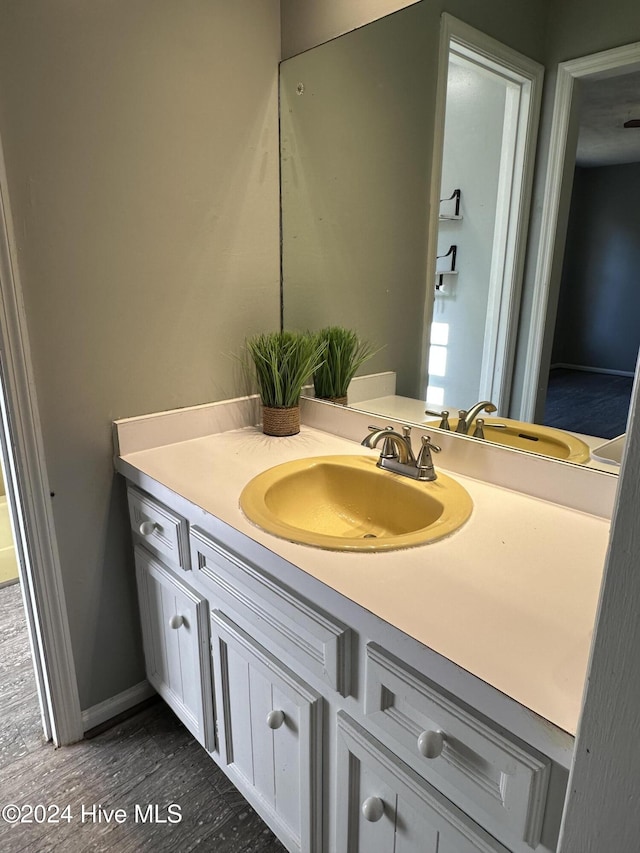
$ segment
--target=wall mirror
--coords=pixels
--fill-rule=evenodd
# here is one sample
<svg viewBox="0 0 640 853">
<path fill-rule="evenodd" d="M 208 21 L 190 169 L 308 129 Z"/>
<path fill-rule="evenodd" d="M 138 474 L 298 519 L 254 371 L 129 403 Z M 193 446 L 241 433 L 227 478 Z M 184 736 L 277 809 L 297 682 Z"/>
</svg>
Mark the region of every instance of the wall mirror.
<svg viewBox="0 0 640 853">
<path fill-rule="evenodd" d="M 371 413 L 421 423 L 438 423 L 423 411 L 466 408 L 482 398 L 496 402 L 499 416 L 521 417 L 509 407 L 542 71 L 538 64 L 444 15 L 440 51 L 426 50 L 420 24 L 422 1 L 281 63 L 281 117 L 283 321 L 286 328 L 315 329 L 332 323 L 347 326 L 384 348 L 367 364 L 366 373 L 394 372 L 395 391 L 348 402 Z M 625 410 L 606 435 L 592 432 L 591 448 L 623 431 L 627 415 Z M 450 247 L 457 246 L 455 268 L 450 269 Z M 615 464 L 602 468 L 615 473 Z"/>
</svg>

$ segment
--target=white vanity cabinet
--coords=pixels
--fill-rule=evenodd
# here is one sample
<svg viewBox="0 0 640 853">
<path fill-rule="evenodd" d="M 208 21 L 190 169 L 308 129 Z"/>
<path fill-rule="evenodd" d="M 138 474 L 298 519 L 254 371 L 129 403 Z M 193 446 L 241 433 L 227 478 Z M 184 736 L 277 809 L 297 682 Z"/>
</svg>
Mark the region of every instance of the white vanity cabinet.
<svg viewBox="0 0 640 853">
<path fill-rule="evenodd" d="M 222 711 L 219 721 L 220 760 L 227 774 L 269 823 L 289 849 L 306 853 L 322 853 L 322 755 L 323 749 L 322 698 L 219 610 L 211 612 L 212 642 L 216 691 Z"/>
<path fill-rule="evenodd" d="M 487 711 L 485 684 L 480 691 L 473 677 L 259 544 L 160 486 L 159 493 L 171 506 L 133 486 L 129 490 L 147 674 L 150 681 L 291 853 L 554 853 L 566 783 L 567 770 L 509 730 Z M 512 701 L 492 692 L 489 704 Z"/>
</svg>

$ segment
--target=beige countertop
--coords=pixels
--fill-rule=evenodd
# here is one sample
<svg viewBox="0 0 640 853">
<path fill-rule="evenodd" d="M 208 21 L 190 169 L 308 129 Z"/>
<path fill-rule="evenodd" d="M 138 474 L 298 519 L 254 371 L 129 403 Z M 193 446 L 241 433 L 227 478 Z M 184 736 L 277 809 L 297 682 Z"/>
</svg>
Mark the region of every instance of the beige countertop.
<svg viewBox="0 0 640 853">
<path fill-rule="evenodd" d="M 269 549 L 569 733 L 576 731 L 609 530 L 607 520 L 453 473 L 475 502 L 472 517 L 460 530 L 444 540 L 414 548 L 383 553 L 348 553 L 327 551 L 281 540 L 251 525 L 238 507 L 239 494 L 248 481 L 265 468 L 296 458 L 329 454 L 372 453 L 353 442 L 303 425 L 300 435 L 289 438 L 269 438 L 252 426 L 122 455 L 127 463 Z"/>
</svg>

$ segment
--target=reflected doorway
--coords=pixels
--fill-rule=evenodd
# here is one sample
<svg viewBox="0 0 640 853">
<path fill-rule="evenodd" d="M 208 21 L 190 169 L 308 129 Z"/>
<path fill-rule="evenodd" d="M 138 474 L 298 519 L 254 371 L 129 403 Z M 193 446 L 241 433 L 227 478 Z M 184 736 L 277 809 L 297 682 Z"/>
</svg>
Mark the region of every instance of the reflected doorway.
<svg viewBox="0 0 640 853">
<path fill-rule="evenodd" d="M 438 253 L 428 365 L 429 377 L 426 402 L 429 407 L 466 408 L 479 399 L 492 399 L 493 374 L 496 368 L 495 353 L 507 334 L 506 317 L 500 313 L 503 282 L 499 267 L 505 264 L 504 250 L 500 243 L 501 222 L 507 217 L 517 137 L 518 87 L 491 68 L 486 68 L 480 55 L 462 55 L 452 49 L 449 55 L 438 235 Z"/>
<path fill-rule="evenodd" d="M 578 82 L 579 124 L 571 200 L 543 424 L 609 439 L 625 433 L 640 337 L 640 294 L 637 285 L 637 271 L 640 267 L 640 210 L 634 200 L 640 192 L 640 128 L 633 125 L 640 120 L 640 71 Z"/>
<path fill-rule="evenodd" d="M 435 270 L 435 278 L 427 282 L 428 341 L 424 356 L 426 404 L 431 408 L 467 408 L 480 399 L 491 399 L 503 415 L 508 412 L 529 207 L 543 70 L 540 65 L 452 17 L 443 13 L 438 84 L 438 117 L 435 136 L 431 206 L 432 213 L 429 245 L 430 259 L 426 269 Z"/>
<path fill-rule="evenodd" d="M 576 360 L 574 350 L 567 360 L 566 352 L 559 356 L 559 347 L 565 344 L 567 325 L 562 332 L 562 311 L 568 308 L 572 334 L 576 329 L 588 346 L 598 339 L 617 337 L 616 343 L 622 340 L 621 329 L 630 322 L 636 331 L 625 335 L 627 351 L 626 364 L 615 366 L 610 360 L 605 368 L 610 376 L 634 374 L 636 366 L 639 327 L 637 302 L 630 303 L 614 293 L 615 289 L 610 287 L 620 258 L 638 250 L 638 229 L 633 190 L 627 187 L 622 211 L 593 208 L 600 221 L 596 234 L 600 244 L 597 258 L 583 268 L 583 273 L 569 272 L 568 258 L 565 254 L 565 223 L 572 227 L 573 218 L 563 211 L 564 202 L 582 181 L 575 181 L 575 166 L 582 156 L 577 147 L 581 109 L 589 100 L 589 87 L 612 86 L 604 98 L 605 112 L 610 112 L 619 100 L 618 95 L 628 82 L 633 96 L 628 106 L 635 115 L 624 115 L 613 130 L 624 135 L 625 143 L 640 143 L 640 128 L 623 128 L 627 120 L 638 117 L 640 106 L 636 95 L 640 69 L 640 44 L 634 43 L 561 63 L 558 67 L 541 225 L 523 382 L 523 396 L 520 413 L 521 419 L 544 423 L 547 383 L 551 367 L 600 367 L 587 347 Z M 581 314 L 584 308 L 595 309 L 592 333 L 581 328 Z M 622 309 L 621 322 L 600 322 L 617 307 Z M 586 275 L 596 274 L 591 295 L 585 287 Z M 580 296 L 570 304 L 568 285 L 579 289 Z M 583 249 L 582 262 L 597 247 L 587 244 Z M 638 163 L 639 155 L 625 157 L 626 164 Z M 601 167 L 587 164 L 585 171 L 595 173 Z M 561 293 L 561 274 L 564 280 Z"/>
</svg>

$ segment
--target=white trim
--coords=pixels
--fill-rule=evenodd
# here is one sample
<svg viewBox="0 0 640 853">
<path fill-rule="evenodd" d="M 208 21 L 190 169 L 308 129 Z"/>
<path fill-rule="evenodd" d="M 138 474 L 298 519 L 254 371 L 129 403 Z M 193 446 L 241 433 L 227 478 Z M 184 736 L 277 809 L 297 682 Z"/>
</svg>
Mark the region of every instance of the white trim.
<svg viewBox="0 0 640 853">
<path fill-rule="evenodd" d="M 503 383 L 504 372 L 500 363 L 505 356 L 505 346 L 509 328 L 508 301 L 503 312 L 503 297 L 514 282 L 508 274 L 513 260 L 509 257 L 507 244 L 514 179 L 517 180 L 518 173 L 515 168 L 518 121 L 522 96 L 521 87 L 508 85 L 506 92 L 494 230 L 491 260 L 480 382 L 478 398 L 491 400 L 500 412 L 508 412 L 510 388 Z"/>
<path fill-rule="evenodd" d="M 629 851 L 637 849 L 640 832 L 640 813 L 635 805 L 640 797 L 640 749 L 637 735 L 640 676 L 636 651 L 640 642 L 640 625 L 636 606 L 640 595 L 640 576 L 637 557 L 640 528 L 638 513 L 640 473 L 640 365 L 639 361 L 630 408 L 627 437 L 620 470 L 619 483 L 584 692 L 557 853 L 574 853 L 578 851 Z"/>
<path fill-rule="evenodd" d="M 625 371 L 572 364 L 560 362 L 550 365 L 550 370 L 557 369 L 565 369 L 585 372 L 602 374 L 620 376 L 629 378 L 633 378 L 635 375 L 635 371 Z"/>
<path fill-rule="evenodd" d="M 422 341 L 420 360 L 419 378 L 421 399 L 426 401 L 429 378 L 428 365 L 430 346 L 430 332 L 433 314 L 434 299 L 433 295 L 434 279 L 437 262 L 440 199 L 442 174 L 448 68 L 449 64 L 450 25 L 450 15 L 441 15 L 435 106 L 435 112 L 428 217 L 428 224 L 425 293 Z"/>
<path fill-rule="evenodd" d="M 127 711 L 156 694 L 156 692 L 146 679 L 132 687 L 102 702 L 85 709 L 82 713 L 83 730 L 85 732 Z"/>
<path fill-rule="evenodd" d="M 560 203 L 563 193 L 572 176 L 575 157 L 571 157 L 571 163 L 566 163 L 567 153 L 567 143 L 575 79 L 611 77 L 640 68 L 640 42 L 631 44 L 561 63 L 558 67 L 543 204 L 541 216 L 541 230 L 537 254 L 532 307 L 523 380 L 523 393 L 521 410 L 518 417 L 529 422 L 534 420 L 548 312 L 550 287 L 554 264 L 557 260 L 556 243 Z M 548 334 L 553 334 L 553 330 L 549 329 Z"/>
<path fill-rule="evenodd" d="M 442 13 L 441 24 L 430 200 L 430 214 L 427 265 L 427 292 L 421 364 L 421 386 L 426 393 L 428 378 L 428 352 L 433 301 L 430 297 L 435 273 L 439 223 L 437 214 L 441 188 L 449 54 L 453 53 L 503 78 L 509 87 L 503 142 L 503 156 L 505 152 L 505 137 L 509 136 L 509 157 L 502 156 L 496 217 L 501 223 L 494 236 L 489 299 L 485 335 L 491 338 L 483 353 L 482 383 L 489 399 L 495 399 L 502 411 L 508 407 L 515 356 L 517 331 L 531 199 L 544 70 L 543 66 L 450 15 Z"/>
<path fill-rule="evenodd" d="M 8 187 L 2 146 L 0 141 L 0 350 L 2 354 L 3 416 L 6 445 L 5 451 L 11 472 L 11 482 L 13 521 L 18 540 L 19 566 L 31 643 L 35 662 L 45 734 L 58 745 L 73 743 L 83 737 L 79 698 L 53 518 L 26 323 L 9 202 Z"/>
</svg>

